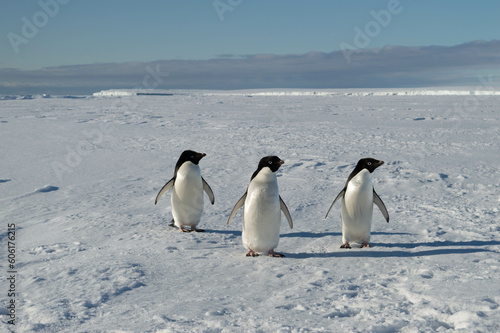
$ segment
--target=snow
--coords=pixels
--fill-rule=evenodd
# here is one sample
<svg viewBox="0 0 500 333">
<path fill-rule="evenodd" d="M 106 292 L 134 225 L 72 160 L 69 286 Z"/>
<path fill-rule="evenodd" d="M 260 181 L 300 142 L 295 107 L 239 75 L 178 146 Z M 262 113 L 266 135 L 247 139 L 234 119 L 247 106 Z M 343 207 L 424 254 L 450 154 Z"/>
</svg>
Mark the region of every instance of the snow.
<svg viewBox="0 0 500 333">
<path fill-rule="evenodd" d="M 16 326 L 8 325 L 7 284 L 0 292 L 2 330 L 16 332 L 458 332 L 494 332 L 500 330 L 500 174 L 499 163 L 500 119 L 498 93 L 485 89 L 458 89 L 445 94 L 435 90 L 388 90 L 342 91 L 338 93 L 315 93 L 310 90 L 217 91 L 164 91 L 164 95 L 100 94 L 86 97 L 0 98 L 0 198 L 2 217 L 0 270 L 7 275 L 7 224 L 16 224 Z M 283 217 L 279 250 L 286 258 L 246 257 L 241 241 L 241 210 L 227 227 L 228 214 L 247 186 L 261 156 L 276 154 L 286 162 L 277 173 L 280 192 L 295 222 L 291 231 Z M 371 248 L 341 249 L 340 207 L 337 203 L 325 221 L 325 213 L 359 158 L 372 157 L 387 162 L 373 173 L 375 188 L 387 207 L 392 221 L 387 224 L 378 210 L 374 209 Z M 169 194 L 155 206 L 153 201 L 160 188 L 171 178 L 179 154 L 187 148 L 208 154 L 200 163 L 202 174 L 215 193 L 215 206 L 207 201 L 200 226 L 206 233 L 182 233 L 168 226 L 171 218 Z"/>
</svg>

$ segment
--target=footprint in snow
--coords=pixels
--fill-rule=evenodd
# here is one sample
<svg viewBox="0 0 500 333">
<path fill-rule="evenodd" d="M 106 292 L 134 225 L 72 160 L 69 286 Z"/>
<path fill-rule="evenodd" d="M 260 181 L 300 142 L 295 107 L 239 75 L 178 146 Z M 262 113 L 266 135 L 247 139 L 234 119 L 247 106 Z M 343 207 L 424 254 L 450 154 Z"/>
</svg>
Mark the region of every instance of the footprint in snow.
<svg viewBox="0 0 500 333">
<path fill-rule="evenodd" d="M 444 181 L 450 177 L 448 175 L 443 173 L 439 173 L 439 177 Z"/>
</svg>

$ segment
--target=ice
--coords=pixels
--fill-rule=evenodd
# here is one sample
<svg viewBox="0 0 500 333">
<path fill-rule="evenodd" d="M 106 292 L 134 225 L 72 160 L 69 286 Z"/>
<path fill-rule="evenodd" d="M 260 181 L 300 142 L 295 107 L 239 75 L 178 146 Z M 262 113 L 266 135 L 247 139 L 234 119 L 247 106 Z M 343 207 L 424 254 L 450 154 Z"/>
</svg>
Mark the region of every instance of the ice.
<svg viewBox="0 0 500 333">
<path fill-rule="evenodd" d="M 469 90 L 451 89 L 437 89 L 433 88 L 406 90 L 408 89 L 393 89 L 389 90 L 379 89 L 372 89 L 368 91 L 360 89 L 338 89 L 332 90 L 328 89 L 312 90 L 300 90 L 296 91 L 290 90 L 247 90 L 225 91 L 211 91 L 203 92 L 194 90 L 190 91 L 207 96 L 245 96 L 249 97 L 260 96 L 499 96 L 500 92 L 493 88 L 484 86 L 481 90 L 469 88 Z M 117 97 L 143 95 L 164 95 L 185 94 L 189 92 L 185 91 L 150 89 L 149 90 L 143 89 L 112 89 L 110 90 L 103 90 L 99 92 L 95 92 L 92 96 L 99 97 Z"/>
<path fill-rule="evenodd" d="M 0 240 L 4 255 L 0 267 L 7 273 L 7 224 L 16 224 L 17 314 L 15 327 L 8 325 L 7 288 L 0 292 L 2 331 L 23 332 L 340 332 L 500 331 L 500 235 L 499 216 L 500 188 L 499 148 L 500 140 L 500 97 L 494 89 L 457 88 L 322 90 L 167 91 L 111 90 L 88 96 L 0 96 L 0 199 L 3 225 Z M 286 258 L 246 257 L 241 241 L 241 210 L 227 227 L 226 220 L 236 200 L 243 194 L 261 157 L 272 154 L 286 161 L 278 173 L 279 190 L 293 217 L 294 229 L 290 230 L 283 216 L 278 252 L 286 254 Z M 368 156 L 387 162 L 373 173 L 374 185 L 392 217 L 388 224 L 376 208 L 373 214 L 371 248 L 341 249 L 340 210 L 337 204 L 324 220 L 326 212 L 358 160 Z M 170 196 L 154 205 L 154 199 L 160 188 L 172 177 L 178 156 L 187 148 L 208 154 L 200 163 L 202 175 L 214 190 L 216 205 L 206 203 L 200 226 L 206 233 L 182 233 L 168 225 L 171 219 Z"/>
<path fill-rule="evenodd" d="M 93 96 L 109 97 L 113 97 L 132 96 L 137 94 L 134 92 L 122 90 L 104 90 L 99 92 L 93 93 Z"/>
</svg>

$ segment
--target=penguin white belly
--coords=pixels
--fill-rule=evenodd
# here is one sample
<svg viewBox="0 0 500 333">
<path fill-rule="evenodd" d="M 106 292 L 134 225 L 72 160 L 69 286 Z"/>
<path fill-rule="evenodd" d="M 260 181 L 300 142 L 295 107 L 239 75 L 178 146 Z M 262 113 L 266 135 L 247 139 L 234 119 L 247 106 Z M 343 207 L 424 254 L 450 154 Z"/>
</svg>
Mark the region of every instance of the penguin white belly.
<svg viewBox="0 0 500 333">
<path fill-rule="evenodd" d="M 344 243 L 352 241 L 365 242 L 369 242 L 370 238 L 372 216 L 373 212 L 373 187 L 371 173 L 366 170 L 362 170 L 354 177 L 350 181 L 347 187 L 342 203 L 341 213 L 342 227 L 342 240 Z"/>
<path fill-rule="evenodd" d="M 187 161 L 179 168 L 173 188 L 171 199 L 172 209 L 172 213 L 175 225 L 179 227 L 184 226 L 190 226 L 195 227 L 200 221 L 204 206 L 203 185 L 199 166 Z"/>
<path fill-rule="evenodd" d="M 281 219 L 280 202 L 277 181 L 276 177 L 269 168 L 264 168 L 251 182 L 247 191 L 247 196 L 244 206 L 242 239 L 245 247 L 259 253 L 265 253 L 276 248 L 279 242 L 279 235 Z"/>
</svg>

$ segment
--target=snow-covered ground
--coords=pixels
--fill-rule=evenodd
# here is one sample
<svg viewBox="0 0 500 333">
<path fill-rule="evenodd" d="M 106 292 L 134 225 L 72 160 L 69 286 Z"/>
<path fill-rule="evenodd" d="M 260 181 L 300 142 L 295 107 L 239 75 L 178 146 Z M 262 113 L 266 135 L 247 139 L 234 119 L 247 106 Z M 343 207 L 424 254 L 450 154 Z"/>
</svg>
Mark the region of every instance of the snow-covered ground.
<svg viewBox="0 0 500 333">
<path fill-rule="evenodd" d="M 0 283 L 1 330 L 17 332 L 467 332 L 500 332 L 500 111 L 500 96 L 477 94 L 405 94 L 365 92 L 317 93 L 279 90 L 226 92 L 183 91 L 170 96 L 103 93 L 99 96 L 51 96 L 11 97 L 0 100 L 0 184 L 2 276 L 8 275 L 8 224 L 15 224 L 15 298 L 8 296 L 9 283 Z M 295 221 L 291 231 L 283 217 L 279 250 L 286 258 L 246 257 L 241 242 L 241 210 L 229 227 L 225 223 L 234 204 L 243 193 L 261 157 L 273 154 L 286 161 L 278 172 L 280 192 Z M 325 221 L 325 213 L 359 158 L 372 157 L 387 162 L 374 172 L 375 188 L 390 212 L 389 224 L 375 208 L 370 248 L 341 249 L 340 208 L 338 203 Z M 173 174 L 175 163 L 185 148 L 207 153 L 200 163 L 202 174 L 215 192 L 215 206 L 207 201 L 200 226 L 206 233 L 182 233 L 168 226 L 171 216 L 169 192 L 154 206 L 156 193 Z M 15 299 L 15 327 L 7 324 L 10 300 Z"/>
</svg>

